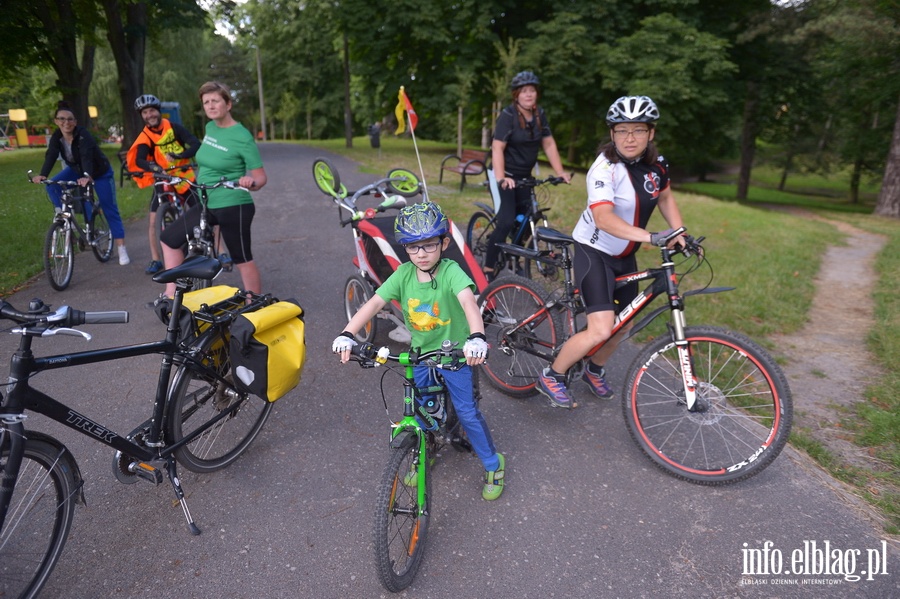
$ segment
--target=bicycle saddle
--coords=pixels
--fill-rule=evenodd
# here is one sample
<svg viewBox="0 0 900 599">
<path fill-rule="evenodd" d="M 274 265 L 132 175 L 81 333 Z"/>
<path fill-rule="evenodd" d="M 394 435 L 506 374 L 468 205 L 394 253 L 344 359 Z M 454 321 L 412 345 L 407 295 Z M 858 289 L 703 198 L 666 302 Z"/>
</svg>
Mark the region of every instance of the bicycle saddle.
<svg viewBox="0 0 900 599">
<path fill-rule="evenodd" d="M 222 269 L 221 263 L 216 259 L 203 256 L 195 256 L 185 260 L 182 264 L 176 267 L 160 272 L 152 277 L 153 282 L 165 284 L 173 282 L 181 278 L 196 278 L 208 280 L 215 278 Z"/>
<path fill-rule="evenodd" d="M 554 243 L 574 243 L 573 238 L 569 235 L 547 227 L 538 227 L 535 229 L 538 239 Z"/>
</svg>

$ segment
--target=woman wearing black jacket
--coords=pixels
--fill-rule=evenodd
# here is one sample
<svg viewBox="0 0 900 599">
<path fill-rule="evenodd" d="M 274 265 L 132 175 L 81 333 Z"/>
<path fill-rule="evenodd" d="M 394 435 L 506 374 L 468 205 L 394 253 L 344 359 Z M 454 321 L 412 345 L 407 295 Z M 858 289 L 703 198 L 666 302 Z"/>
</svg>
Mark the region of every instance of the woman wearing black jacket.
<svg viewBox="0 0 900 599">
<path fill-rule="evenodd" d="M 103 153 L 88 130 L 78 125 L 75 119 L 74 113 L 67 103 L 59 102 L 55 118 L 58 127 L 49 140 L 44 162 L 39 175 L 31 179 L 36 183 L 46 179 L 52 170 L 57 159 L 61 157 L 66 166 L 52 180 L 77 180 L 80 185 L 93 184 L 101 208 L 116 242 L 120 265 L 128 265 L 130 261 L 124 242 L 124 228 L 116 200 L 114 173 L 109 161 Z M 61 190 L 56 186 L 47 186 L 47 192 L 55 207 L 61 207 Z"/>
</svg>

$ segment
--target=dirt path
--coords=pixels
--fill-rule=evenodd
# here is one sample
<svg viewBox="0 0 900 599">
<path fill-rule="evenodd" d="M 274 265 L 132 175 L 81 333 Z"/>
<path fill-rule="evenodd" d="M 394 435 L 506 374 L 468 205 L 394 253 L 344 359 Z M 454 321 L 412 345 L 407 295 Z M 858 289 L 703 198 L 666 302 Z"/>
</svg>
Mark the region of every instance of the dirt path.
<svg viewBox="0 0 900 599">
<path fill-rule="evenodd" d="M 791 359 L 784 369 L 792 389 L 795 408 L 795 426 L 807 429 L 834 454 L 852 465 L 870 469 L 886 468 L 863 449 L 851 443 L 851 433 L 840 427 L 840 421 L 854 403 L 862 400 L 866 382 L 882 374 L 866 344 L 866 337 L 873 324 L 873 302 L 870 296 L 876 277 L 873 267 L 874 259 L 885 243 L 885 238 L 843 223 L 808 214 L 834 226 L 846 236 L 847 246 L 830 246 L 823 259 L 820 271 L 816 278 L 816 290 L 807 325 L 795 334 L 778 336 L 773 339 Z"/>
</svg>

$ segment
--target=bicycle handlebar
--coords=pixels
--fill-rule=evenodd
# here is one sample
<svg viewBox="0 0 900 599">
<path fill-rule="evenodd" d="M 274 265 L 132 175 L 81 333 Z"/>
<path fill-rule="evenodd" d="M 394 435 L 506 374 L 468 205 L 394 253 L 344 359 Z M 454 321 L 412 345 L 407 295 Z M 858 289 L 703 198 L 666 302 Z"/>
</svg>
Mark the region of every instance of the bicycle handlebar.
<svg viewBox="0 0 900 599">
<path fill-rule="evenodd" d="M 516 186 L 529 187 L 537 187 L 544 184 L 550 184 L 555 186 L 560 184 L 565 183 L 565 179 L 561 177 L 550 177 L 543 179 L 538 179 L 530 177 L 519 179 L 514 179 Z"/>
<path fill-rule="evenodd" d="M 46 324 L 56 327 L 68 327 L 86 324 L 120 324 L 129 322 L 129 313 L 125 311 L 84 311 L 73 309 L 66 305 L 60 307 L 52 311 L 39 299 L 33 299 L 30 304 L 30 312 L 21 312 L 4 300 L 0 300 L 0 317 L 21 324 L 29 325 Z"/>
<path fill-rule="evenodd" d="M 360 344 L 351 348 L 351 356 L 356 358 L 362 367 L 372 367 L 383 364 L 389 361 L 405 365 L 423 365 L 450 370 L 458 370 L 465 366 L 466 357 L 463 350 L 454 348 L 452 341 L 446 340 L 442 343 L 442 349 L 421 353 L 420 348 L 413 348 L 409 351 L 391 355 L 389 347 L 385 346 L 378 348 L 370 343 Z M 450 357 L 453 361 L 449 363 L 441 363 L 440 358 Z"/>
<path fill-rule="evenodd" d="M 45 185 L 56 185 L 62 187 L 81 187 L 86 188 L 93 184 L 90 182 L 86 185 L 82 186 L 78 181 L 72 181 L 54 180 L 46 178 L 36 183 Z M 34 175 L 32 170 L 28 170 L 27 174 L 29 182 L 35 183 L 33 180 Z M 84 172 L 83 177 L 90 179 L 90 176 Z"/>
<path fill-rule="evenodd" d="M 223 187 L 234 190 L 250 191 L 250 189 L 240 186 L 237 181 L 233 181 L 221 180 L 214 184 L 199 183 L 188 179 L 168 174 L 153 172 L 154 179 L 176 185 L 183 182 L 188 184 L 192 187 L 203 190 L 208 190 Z"/>
</svg>

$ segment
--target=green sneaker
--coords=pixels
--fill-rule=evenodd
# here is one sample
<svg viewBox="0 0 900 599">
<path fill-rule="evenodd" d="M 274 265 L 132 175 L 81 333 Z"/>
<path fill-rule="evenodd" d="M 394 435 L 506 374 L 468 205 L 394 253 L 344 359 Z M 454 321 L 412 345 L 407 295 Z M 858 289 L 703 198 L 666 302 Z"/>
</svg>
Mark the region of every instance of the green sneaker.
<svg viewBox="0 0 900 599">
<path fill-rule="evenodd" d="M 482 494 L 483 498 L 490 501 L 498 499 L 503 492 L 505 480 L 505 459 L 503 454 L 498 453 L 499 463 L 498 469 L 494 471 L 489 471 L 485 473 L 485 483 Z"/>
</svg>

